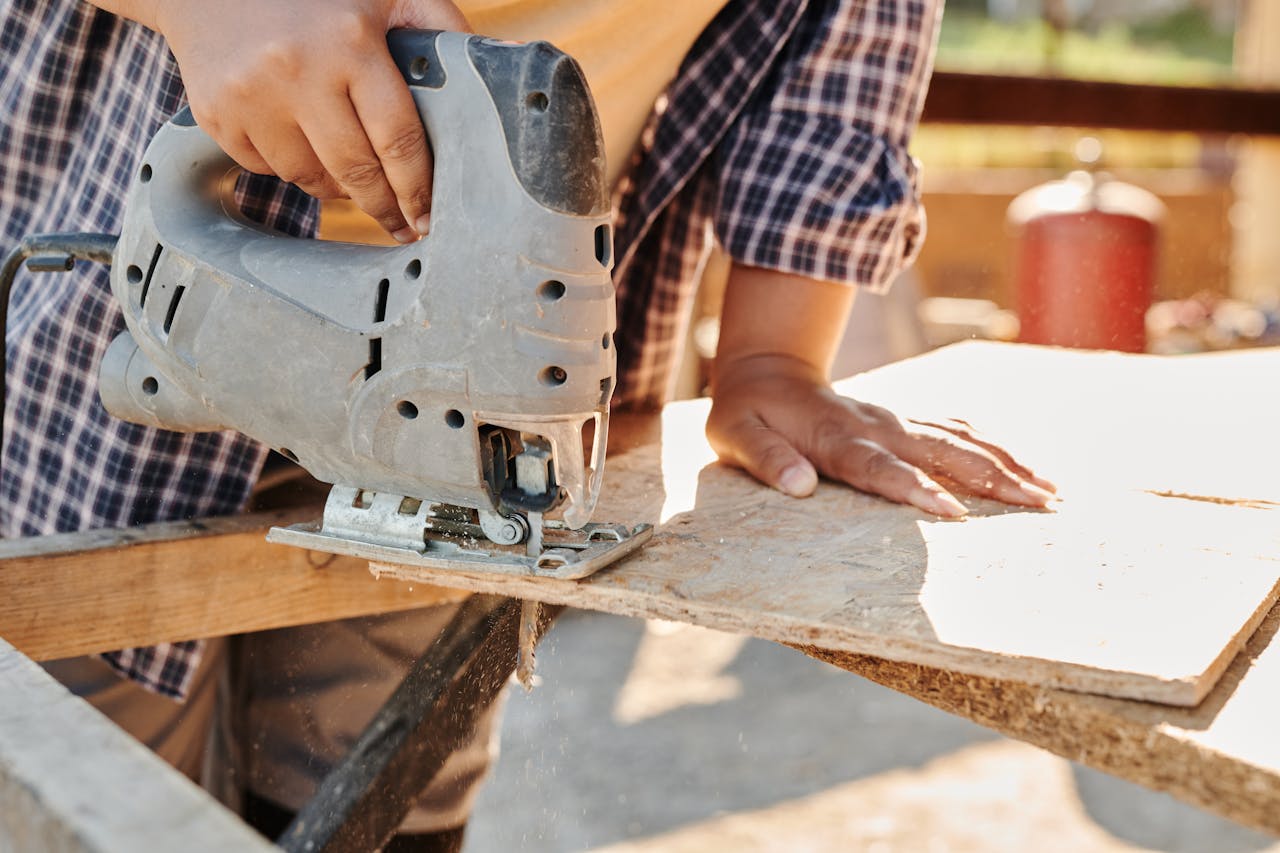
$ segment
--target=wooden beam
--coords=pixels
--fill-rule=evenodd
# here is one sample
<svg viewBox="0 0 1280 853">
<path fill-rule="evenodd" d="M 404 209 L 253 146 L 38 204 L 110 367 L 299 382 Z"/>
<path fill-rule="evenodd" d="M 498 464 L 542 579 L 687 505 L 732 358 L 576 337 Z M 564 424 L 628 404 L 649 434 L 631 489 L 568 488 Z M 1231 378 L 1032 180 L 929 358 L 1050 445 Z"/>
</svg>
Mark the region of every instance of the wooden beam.
<svg viewBox="0 0 1280 853">
<path fill-rule="evenodd" d="M 0 640 L 0 850 L 55 850 L 82 853 L 135 853 L 139 851 L 266 851 L 275 849 L 219 803 L 10 646 Z"/>
<path fill-rule="evenodd" d="M 270 544 L 263 537 L 270 526 L 319 516 L 319 508 L 201 521 L 159 524 L 128 530 L 105 530 L 0 541 L 0 635 L 34 660 L 50 660 L 75 655 L 411 609 L 463 598 L 465 593 L 426 585 L 377 580 L 370 575 L 365 561 Z"/>
<path fill-rule="evenodd" d="M 1280 90 L 1266 89 L 1187 87 L 1093 81 L 1056 78 L 937 72 L 933 76 L 923 112 L 923 122 L 945 123 L 1067 126 L 1162 131 L 1186 131 L 1202 133 L 1280 135 Z"/>
</svg>

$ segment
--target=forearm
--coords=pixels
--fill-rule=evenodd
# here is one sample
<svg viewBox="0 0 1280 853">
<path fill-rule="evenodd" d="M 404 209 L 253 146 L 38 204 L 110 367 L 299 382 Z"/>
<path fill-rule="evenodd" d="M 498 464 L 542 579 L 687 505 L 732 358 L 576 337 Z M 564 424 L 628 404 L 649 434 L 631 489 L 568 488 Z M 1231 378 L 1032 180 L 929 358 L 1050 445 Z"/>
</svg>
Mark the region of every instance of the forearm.
<svg viewBox="0 0 1280 853">
<path fill-rule="evenodd" d="M 783 356 L 809 368 L 815 377 L 827 380 L 856 292 L 854 287 L 756 267 L 733 264 L 727 287 L 712 386 L 720 374 L 735 364 L 762 356 Z"/>
</svg>

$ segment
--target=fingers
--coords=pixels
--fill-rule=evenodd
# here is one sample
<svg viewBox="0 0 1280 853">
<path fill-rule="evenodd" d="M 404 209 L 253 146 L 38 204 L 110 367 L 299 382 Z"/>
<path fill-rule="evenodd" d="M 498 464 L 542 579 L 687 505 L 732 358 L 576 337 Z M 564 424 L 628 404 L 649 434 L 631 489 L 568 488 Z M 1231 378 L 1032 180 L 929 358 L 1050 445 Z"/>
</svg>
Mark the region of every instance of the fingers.
<svg viewBox="0 0 1280 853">
<path fill-rule="evenodd" d="M 944 485 L 954 485 L 965 491 L 1020 506 L 1045 507 L 1054 496 L 1031 479 L 1031 473 L 996 445 L 972 439 L 967 426 L 912 428 L 887 410 L 836 395 L 825 382 L 804 371 L 787 371 L 785 356 L 768 363 L 762 358 L 742 365 L 737 373 L 721 370 L 707 423 L 707 435 L 722 460 L 739 465 L 765 483 L 790 495 L 803 496 L 813 493 L 818 474 L 943 517 L 960 517 L 968 510 Z"/>
<path fill-rule="evenodd" d="M 760 481 L 793 497 L 807 497 L 813 493 L 818 483 L 818 475 L 812 464 L 780 434 L 755 417 L 747 417 L 711 435 L 712 445 L 722 457 L 738 464 Z"/>
<path fill-rule="evenodd" d="M 370 118 L 367 122 L 346 95 L 315 98 L 313 108 L 301 116 L 298 123 L 264 119 L 252 122 L 253 138 L 244 135 L 230 141 L 215 136 L 220 145 L 244 168 L 260 174 L 273 174 L 320 199 L 348 196 L 401 244 L 413 242 L 427 231 L 432 170 L 425 132 L 409 91 L 398 76 L 384 85 L 386 92 L 371 97 L 366 93 L 362 109 Z"/>
<path fill-rule="evenodd" d="M 270 169 L 264 174 L 273 174 L 290 183 L 295 184 L 308 193 L 318 198 L 333 198 L 342 195 L 342 190 L 326 169 L 302 131 L 295 127 L 286 127 L 267 134 L 261 134 L 261 142 L 250 141 L 250 145 L 262 152 L 260 156 Z"/>
<path fill-rule="evenodd" d="M 1019 462 L 1007 451 L 1001 447 L 978 436 L 972 426 L 963 420 L 955 419 L 948 423 L 939 423 L 913 420 L 909 422 L 925 427 L 929 427 L 949 433 L 981 448 L 996 458 L 1007 468 L 1018 476 L 1051 493 L 1056 493 L 1057 488 L 1054 483 L 1038 475 L 1028 467 Z"/>
<path fill-rule="evenodd" d="M 419 236 L 406 222 L 395 194 L 387 180 L 379 160 L 349 100 L 344 98 L 331 98 L 317 104 L 316 110 L 302 118 L 302 131 L 315 148 L 317 163 L 336 185 L 340 186 L 359 207 L 377 221 L 380 226 L 402 243 L 412 242 Z"/>
<path fill-rule="evenodd" d="M 797 498 L 810 495 L 816 487 L 818 473 L 858 489 L 944 517 L 963 517 L 968 509 L 939 482 L 953 484 L 971 494 L 1021 506 L 1045 507 L 1054 495 L 1007 468 L 998 455 L 976 445 L 967 447 L 952 438 L 907 431 L 888 413 L 873 406 L 851 405 L 824 406 L 825 411 L 811 410 L 803 433 L 794 433 L 795 426 L 781 420 L 773 426 L 752 414 L 731 425 L 709 424 L 713 446 L 724 459 L 736 463 L 763 482 Z"/>
<path fill-rule="evenodd" d="M 814 460 L 823 472 L 856 488 L 945 517 L 960 517 L 967 513 L 967 508 L 953 496 L 919 469 L 876 442 L 865 438 L 849 438 L 839 450 L 819 452 Z"/>
<path fill-rule="evenodd" d="M 967 513 L 965 506 L 939 484 L 892 448 L 906 432 L 898 418 L 888 410 L 824 393 L 818 407 L 813 408 L 808 418 L 808 437 L 803 446 L 806 455 L 824 475 L 844 482 L 856 488 L 945 517 L 960 517 Z"/>
<path fill-rule="evenodd" d="M 722 458 L 740 465 L 759 480 L 793 497 L 806 497 L 812 494 L 818 484 L 818 471 L 862 490 L 945 517 L 960 517 L 967 513 L 965 506 L 921 471 L 900 459 L 875 442 L 855 437 L 851 429 L 838 440 L 826 442 L 828 449 L 811 451 L 807 458 L 782 434 L 755 417 L 747 417 L 729 426 L 715 425 L 709 430 L 713 445 Z"/>
<path fill-rule="evenodd" d="M 398 76 L 386 84 L 387 94 L 365 99 L 364 112 L 375 117 L 366 123 L 346 94 L 314 99 L 313 108 L 299 117 L 298 125 L 265 119 L 254 123 L 255 137 L 227 152 L 249 171 L 274 174 L 318 198 L 349 197 L 400 243 L 414 242 L 426 231 L 430 201 L 431 170 L 425 132 L 408 90 Z"/>
<path fill-rule="evenodd" d="M 274 174 L 271 167 L 245 135 L 241 135 L 237 138 L 220 144 L 223 150 L 244 169 L 255 174 L 267 175 Z"/>
<path fill-rule="evenodd" d="M 1044 508 L 1054 496 L 1045 489 L 1010 470 L 997 456 L 978 446 L 966 447 L 946 438 L 913 432 L 905 436 L 895 449 L 904 458 L 932 473 L 942 476 L 959 484 L 967 491 L 978 496 L 993 498 L 1009 504 Z"/>
<path fill-rule="evenodd" d="M 433 163 L 426 134 L 413 97 L 394 64 L 388 58 L 372 64 L 369 72 L 353 82 L 350 95 L 358 119 L 370 143 L 406 223 L 419 235 L 427 234 L 431 197 Z"/>
<path fill-rule="evenodd" d="M 298 128 L 275 131 L 280 156 L 266 158 L 280 176 L 295 183 L 316 197 L 348 196 L 401 244 L 415 241 L 427 232 L 431 196 L 432 164 L 425 131 L 411 93 L 388 56 L 372 63 L 352 82 L 349 92 L 316 99 L 312 109 L 300 115 Z"/>
<path fill-rule="evenodd" d="M 392 11 L 390 23 L 391 27 L 407 27 L 421 29 L 436 29 L 463 32 L 475 32 L 468 20 L 455 3 L 450 0 L 399 0 Z"/>
</svg>

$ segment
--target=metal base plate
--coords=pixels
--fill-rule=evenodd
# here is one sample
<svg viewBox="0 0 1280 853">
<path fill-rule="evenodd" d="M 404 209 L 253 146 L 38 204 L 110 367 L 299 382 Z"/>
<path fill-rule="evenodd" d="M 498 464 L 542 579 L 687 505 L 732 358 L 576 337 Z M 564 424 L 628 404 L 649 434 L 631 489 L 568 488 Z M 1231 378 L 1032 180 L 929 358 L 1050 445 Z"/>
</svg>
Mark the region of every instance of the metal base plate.
<svg viewBox="0 0 1280 853">
<path fill-rule="evenodd" d="M 272 528 L 267 535 L 267 541 L 381 562 L 460 572 L 573 579 L 586 577 L 633 552 L 650 539 L 653 533 L 652 524 L 641 524 L 629 529 L 624 525 L 590 523 L 576 531 L 552 520 L 544 525 L 544 550 L 537 557 L 525 555 L 522 546 L 500 546 L 483 539 L 456 537 L 427 540 L 424 550 L 372 543 L 324 531 L 317 522 Z"/>
</svg>

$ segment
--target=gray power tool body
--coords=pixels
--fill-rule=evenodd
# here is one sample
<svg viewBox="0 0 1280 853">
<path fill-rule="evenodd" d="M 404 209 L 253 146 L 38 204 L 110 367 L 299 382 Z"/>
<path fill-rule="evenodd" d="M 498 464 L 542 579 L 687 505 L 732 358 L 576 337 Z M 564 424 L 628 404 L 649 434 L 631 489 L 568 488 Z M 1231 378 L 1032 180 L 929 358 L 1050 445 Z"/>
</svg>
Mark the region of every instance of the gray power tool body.
<svg viewBox="0 0 1280 853">
<path fill-rule="evenodd" d="M 321 524 L 272 529 L 270 540 L 380 561 L 475 571 L 579 578 L 639 547 L 652 528 L 588 523 L 600 491 L 615 364 L 611 234 L 600 128 L 585 79 L 575 61 L 545 43 L 511 44 L 458 33 L 395 31 L 388 37 L 392 53 L 409 86 L 435 151 L 431 234 L 416 244 L 389 248 L 291 238 L 246 222 L 230 199 L 239 169 L 184 111 L 153 138 L 129 192 L 124 225 L 112 259 L 111 286 L 128 327 L 110 346 L 101 366 L 100 395 L 109 412 L 129 421 L 180 431 L 238 430 L 274 448 L 332 487 Z M 595 425 L 590 462 L 583 458 L 584 428 Z"/>
</svg>

